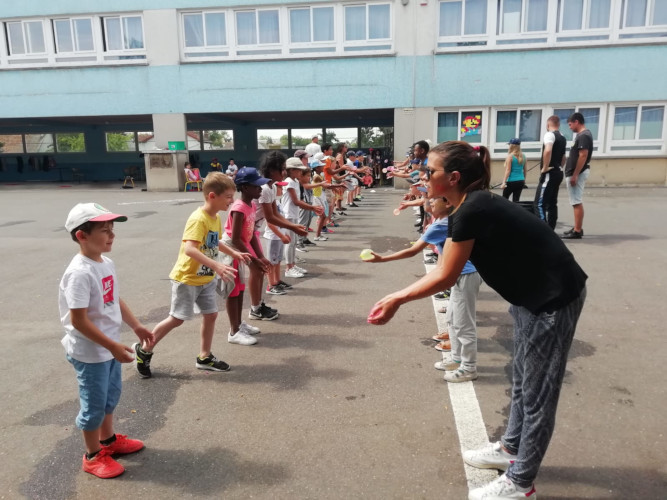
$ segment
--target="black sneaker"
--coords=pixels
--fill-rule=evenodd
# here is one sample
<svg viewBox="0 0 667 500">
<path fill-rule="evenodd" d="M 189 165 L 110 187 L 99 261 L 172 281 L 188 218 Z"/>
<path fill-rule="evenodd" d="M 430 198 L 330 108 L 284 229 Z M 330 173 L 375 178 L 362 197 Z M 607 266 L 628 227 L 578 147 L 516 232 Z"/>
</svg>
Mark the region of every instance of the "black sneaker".
<svg viewBox="0 0 667 500">
<path fill-rule="evenodd" d="M 357 204 L 353 202 L 354 203 L 348 204 L 348 207 L 358 207 L 358 205 Z"/>
<path fill-rule="evenodd" d="M 308 251 L 303 244 L 296 244 L 295 247 L 296 251 L 303 252 L 308 252 Z"/>
<path fill-rule="evenodd" d="M 307 238 L 303 240 L 303 245 L 310 246 L 317 246 L 316 243 L 313 242 Z"/>
<path fill-rule="evenodd" d="M 249 315 L 249 319 L 258 320 L 264 320 L 269 321 L 274 320 L 279 318 L 279 314 L 277 310 L 270 308 L 263 303 L 260 306 L 259 310 L 255 311 L 251 308 Z"/>
<path fill-rule="evenodd" d="M 428 257 L 424 259 L 424 263 L 427 264 L 436 264 L 437 262 L 437 258 L 435 257 Z"/>
<path fill-rule="evenodd" d="M 571 232 L 567 232 L 562 235 L 562 239 L 582 239 L 583 235 L 583 230 L 579 232 L 572 230 Z"/>
<path fill-rule="evenodd" d="M 278 313 L 278 310 L 269 306 L 267 306 L 262 300 L 260 307 L 267 309 L 270 311 L 277 313 Z"/>
<path fill-rule="evenodd" d="M 279 285 L 286 290 L 290 290 L 294 287 L 293 286 L 281 280 L 278 282 L 278 286 Z"/>
<path fill-rule="evenodd" d="M 151 359 L 154 353 L 152 352 L 147 352 L 142 350 L 139 342 L 132 344 L 132 347 L 135 352 L 136 364 L 136 368 L 141 378 L 151 378 L 152 374 L 150 369 L 150 365 Z"/>
<path fill-rule="evenodd" d="M 202 359 L 198 356 L 196 360 L 196 368 L 202 370 L 206 370 L 219 372 L 224 371 L 230 371 L 230 365 L 223 361 L 218 359 L 211 353 L 206 358 Z"/>
<path fill-rule="evenodd" d="M 448 300 L 450 297 L 450 292 L 448 291 L 444 291 L 434 294 L 434 298 L 437 300 Z"/>
</svg>

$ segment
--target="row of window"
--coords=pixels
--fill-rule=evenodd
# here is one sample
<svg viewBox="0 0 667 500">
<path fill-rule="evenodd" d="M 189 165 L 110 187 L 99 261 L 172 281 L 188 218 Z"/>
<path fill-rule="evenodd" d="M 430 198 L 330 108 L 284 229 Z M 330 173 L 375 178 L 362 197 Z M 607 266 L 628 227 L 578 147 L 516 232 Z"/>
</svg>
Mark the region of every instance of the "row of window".
<svg viewBox="0 0 667 500">
<path fill-rule="evenodd" d="M 571 142 L 573 135 L 567 124 L 568 117 L 576 111 L 584 115 L 585 125 L 593 134 L 595 150 L 609 155 L 650 154 L 666 154 L 667 127 L 665 121 L 665 103 L 645 103 L 647 104 L 609 105 L 577 105 L 557 107 L 547 106 L 530 106 L 518 108 L 469 108 L 439 111 L 437 118 L 437 141 L 460 140 L 472 143 L 490 145 L 491 152 L 497 155 L 506 152 L 508 148 L 507 143 L 511 138 L 519 138 L 522 142 L 522 151 L 539 155 L 541 148 L 541 141 L 546 129 L 546 121 L 549 116 L 556 115 L 560 118 L 560 132 Z"/>
<path fill-rule="evenodd" d="M 639 38 L 664 38 L 667 34 L 667 3 L 663 0 L 445 0 L 439 2 L 439 19 L 438 48 L 442 50 L 457 48 L 468 50 L 472 47 L 480 48 L 518 44 L 552 45 L 591 41 L 595 43 L 604 43 L 612 41 L 626 41 Z"/>
<path fill-rule="evenodd" d="M 312 6 L 250 8 L 186 11 L 179 12 L 181 59 L 186 60 L 204 60 L 279 57 L 307 57 L 314 54 L 336 56 L 358 53 L 390 53 L 394 48 L 392 4 L 386 1 L 353 4 L 327 4 Z M 438 3 L 437 47 L 439 51 L 481 49 L 498 46 L 579 44 L 583 41 L 602 43 L 645 39 L 663 40 L 667 35 L 667 2 L 663 0 L 443 0 Z M 146 61 L 145 38 L 142 13 L 119 15 L 96 15 L 3 21 L 0 39 L 0 65 L 99 64 L 107 62 L 140 63 Z"/>
<path fill-rule="evenodd" d="M 275 149 L 297 149 L 305 147 L 316 136 L 329 143 L 346 142 L 350 147 L 377 148 L 391 147 L 393 139 L 393 127 L 357 127 L 353 128 L 286 129 L 257 129 L 257 146 L 258 150 Z M 36 153 L 86 153 L 85 133 L 44 133 L 42 134 L 22 134 L 0 135 L 0 153 L 11 154 Z M 105 133 L 106 151 L 110 153 L 143 152 L 157 149 L 153 131 L 116 131 Z M 192 151 L 234 150 L 234 130 L 188 130 L 187 135 L 187 150 Z"/>
</svg>

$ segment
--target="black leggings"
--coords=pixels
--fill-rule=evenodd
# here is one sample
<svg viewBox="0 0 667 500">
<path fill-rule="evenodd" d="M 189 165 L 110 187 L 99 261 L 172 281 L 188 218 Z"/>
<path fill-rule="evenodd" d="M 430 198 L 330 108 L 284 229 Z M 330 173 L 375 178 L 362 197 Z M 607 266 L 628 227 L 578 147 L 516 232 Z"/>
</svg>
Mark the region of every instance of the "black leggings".
<svg viewBox="0 0 667 500">
<path fill-rule="evenodd" d="M 535 204 L 536 212 L 541 219 L 547 222 L 552 229 L 555 229 L 558 217 L 558 207 L 557 207 L 559 187 L 563 179 L 563 171 L 559 168 L 554 168 L 540 176 L 539 182 L 536 193 Z"/>
<path fill-rule="evenodd" d="M 502 194 L 505 198 L 509 199 L 510 193 L 512 196 L 512 201 L 517 203 L 520 199 L 521 192 L 523 189 L 525 183 L 524 179 L 520 181 L 516 181 L 506 182 L 507 186 L 504 189 Z"/>
</svg>

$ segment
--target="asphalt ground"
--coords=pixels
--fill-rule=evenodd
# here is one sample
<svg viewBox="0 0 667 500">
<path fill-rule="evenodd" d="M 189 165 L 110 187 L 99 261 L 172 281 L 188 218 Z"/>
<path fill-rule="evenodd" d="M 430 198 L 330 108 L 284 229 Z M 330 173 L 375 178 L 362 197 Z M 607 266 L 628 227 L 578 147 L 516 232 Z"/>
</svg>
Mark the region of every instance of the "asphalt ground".
<svg viewBox="0 0 667 500">
<path fill-rule="evenodd" d="M 77 248 L 62 226 L 74 203 L 94 201 L 131 218 L 116 225 L 116 240 L 110 256 L 116 263 L 121 295 L 135 313 L 150 329 L 168 314 L 170 295 L 168 274 L 176 258 L 184 221 L 202 200 L 199 193 L 158 193 L 119 189 L 118 185 L 0 186 L 1 307 L 4 338 L 3 361 L 0 367 L 1 406 L 0 411 L 0 498 L 116 498 L 144 496 L 155 498 L 388 498 L 463 499 L 469 490 L 461 456 L 459 432 L 465 432 L 454 420 L 448 387 L 432 364 L 439 358 L 430 338 L 437 330 L 432 304 L 427 300 L 403 306 L 391 323 L 381 328 L 366 324 L 366 315 L 376 300 L 425 274 L 421 258 L 382 264 L 363 264 L 358 253 L 366 246 L 383 253 L 400 250 L 417 238 L 409 211 L 393 217 L 401 193 L 380 188 L 366 197 L 329 239 L 304 255 L 308 277 L 297 281 L 290 295 L 266 299 L 282 313 L 279 321 L 251 323 L 263 329 L 257 345 L 249 347 L 227 344 L 228 320 L 221 309 L 212 351 L 233 366 L 228 374 L 196 371 L 199 320 L 187 322 L 159 344 L 153 359 L 153 379 L 141 380 L 131 364 L 123 367 L 124 392 L 116 412 L 116 431 L 145 440 L 145 450 L 120 459 L 127 469 L 118 479 L 102 480 L 79 471 L 84 442 L 73 424 L 78 410 L 78 394 L 73 370 L 63 356 L 56 292 L 61 275 Z M 599 188 L 586 192 L 585 239 L 567 243 L 588 275 L 588 297 L 573 344 L 559 407 L 556 431 L 536 483 L 540 499 L 664 498 L 667 487 L 665 342 L 667 262 L 667 188 Z M 484 284 L 478 301 L 479 379 L 473 383 L 489 439 L 498 439 L 508 417 L 512 331 L 506 303 Z M 571 223 L 573 214 L 561 196 L 561 221 Z M 127 328 L 122 337 L 128 345 L 135 340 Z"/>
</svg>

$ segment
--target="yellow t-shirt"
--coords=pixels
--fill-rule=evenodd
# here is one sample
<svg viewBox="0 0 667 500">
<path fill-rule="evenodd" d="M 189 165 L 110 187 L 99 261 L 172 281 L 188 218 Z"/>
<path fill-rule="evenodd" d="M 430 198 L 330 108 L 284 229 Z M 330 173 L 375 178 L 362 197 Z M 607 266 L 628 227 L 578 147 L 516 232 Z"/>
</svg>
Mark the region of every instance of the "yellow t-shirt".
<svg viewBox="0 0 667 500">
<path fill-rule="evenodd" d="M 189 285 L 196 286 L 204 285 L 212 281 L 215 275 L 213 270 L 188 257 L 185 253 L 185 241 L 199 241 L 199 250 L 212 259 L 217 260 L 218 252 L 218 244 L 222 230 L 220 216 L 211 217 L 200 207 L 191 214 L 186 223 L 179 252 L 178 258 L 169 276 L 173 280 Z"/>
<path fill-rule="evenodd" d="M 313 196 L 317 197 L 321 197 L 323 188 L 320 186 L 318 187 L 314 187 L 313 190 Z M 319 183 L 323 182 L 323 179 L 319 174 L 315 173 L 313 177 L 313 183 Z"/>
</svg>

